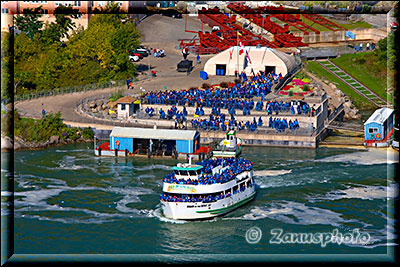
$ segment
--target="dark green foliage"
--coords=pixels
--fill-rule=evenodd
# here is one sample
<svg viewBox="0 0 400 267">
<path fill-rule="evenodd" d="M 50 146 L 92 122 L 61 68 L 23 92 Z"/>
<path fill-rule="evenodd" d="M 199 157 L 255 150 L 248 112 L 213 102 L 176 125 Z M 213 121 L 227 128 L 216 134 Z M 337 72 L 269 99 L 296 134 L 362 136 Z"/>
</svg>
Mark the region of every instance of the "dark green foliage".
<svg viewBox="0 0 400 267">
<path fill-rule="evenodd" d="M 60 6 L 55 10 L 56 22 L 46 24 L 43 30 L 38 32 L 31 38 L 24 32 L 16 36 L 14 45 L 15 57 L 15 68 L 14 75 L 17 94 L 32 92 L 52 90 L 56 88 L 107 82 L 111 80 L 123 80 L 136 74 L 136 66 L 129 61 L 128 51 L 137 48 L 140 44 L 140 35 L 133 23 L 125 22 L 121 20 L 127 16 L 119 13 L 111 14 L 98 14 L 92 17 L 86 30 L 76 30 L 69 36 L 69 31 L 75 26 L 72 21 L 78 14 L 69 7 Z M 69 41 L 62 41 L 64 37 Z"/>
<path fill-rule="evenodd" d="M 306 92 L 309 90 L 309 85 L 305 84 L 304 86 L 303 84 L 303 91 Z"/>
<path fill-rule="evenodd" d="M 82 136 L 86 139 L 92 139 L 94 134 L 91 128 L 82 130 L 81 128 L 71 127 L 66 126 L 63 122 L 60 113 L 53 114 L 51 113 L 38 120 L 23 118 L 20 117 L 17 110 L 15 110 L 14 115 L 14 135 L 31 142 L 45 142 L 49 140 L 51 136 L 59 136 L 61 140 L 76 140 Z"/>
<path fill-rule="evenodd" d="M 14 134 L 13 127 L 14 129 L 13 121 L 13 117 L 11 112 L 3 112 L 3 109 L 1 112 L 1 127 L 2 135 L 8 136 L 8 137 L 12 138 Z"/>
<path fill-rule="evenodd" d="M 14 89 L 12 78 L 13 64 L 13 58 L 12 47 L 10 47 L 11 36 L 10 33 L 4 32 L 2 30 L 1 35 L 1 99 L 6 100 L 11 99 Z"/>
<path fill-rule="evenodd" d="M 90 128 L 84 128 L 82 131 L 82 137 L 87 140 L 89 139 L 93 139 L 94 138 L 94 134 L 93 130 L 89 127 Z"/>
<path fill-rule="evenodd" d="M 41 16 L 41 6 L 34 9 L 24 9 L 23 11 L 23 15 L 19 15 L 15 17 L 15 24 L 17 28 L 23 32 L 31 39 L 33 39 L 34 35 L 37 33 L 39 33 L 41 28 L 42 28 L 43 24 L 39 19 Z"/>
</svg>

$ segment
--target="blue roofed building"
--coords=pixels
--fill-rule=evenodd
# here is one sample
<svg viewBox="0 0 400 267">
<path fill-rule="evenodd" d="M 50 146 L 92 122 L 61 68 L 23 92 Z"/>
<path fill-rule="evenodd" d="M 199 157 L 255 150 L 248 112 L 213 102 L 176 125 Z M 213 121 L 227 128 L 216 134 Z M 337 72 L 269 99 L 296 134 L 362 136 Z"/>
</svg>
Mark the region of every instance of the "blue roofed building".
<svg viewBox="0 0 400 267">
<path fill-rule="evenodd" d="M 375 111 L 368 119 L 364 124 L 364 145 L 367 146 L 379 147 L 388 146 L 388 139 L 392 136 L 394 127 L 394 110 L 390 108 L 381 108 Z"/>
<path fill-rule="evenodd" d="M 172 151 L 176 149 L 177 154 L 184 153 L 186 154 L 193 153 L 200 148 L 200 133 L 193 130 L 182 130 L 160 129 L 125 127 L 114 127 L 110 135 L 110 150 L 126 150 L 132 154 L 139 148 L 138 144 L 141 144 L 142 148 L 151 148 L 151 150 L 155 150 L 165 148 L 166 151 Z"/>
</svg>

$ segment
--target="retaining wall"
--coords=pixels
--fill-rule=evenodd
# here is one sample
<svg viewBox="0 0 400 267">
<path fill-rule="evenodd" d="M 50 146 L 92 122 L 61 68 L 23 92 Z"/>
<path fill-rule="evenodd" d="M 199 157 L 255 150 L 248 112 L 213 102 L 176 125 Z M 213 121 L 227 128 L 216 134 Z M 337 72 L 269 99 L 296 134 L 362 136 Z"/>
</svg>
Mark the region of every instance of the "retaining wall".
<svg viewBox="0 0 400 267">
<path fill-rule="evenodd" d="M 307 44 L 321 43 L 340 42 L 350 41 L 354 41 L 354 40 L 349 38 L 345 36 L 345 31 L 326 31 L 319 34 L 312 32 L 306 35 L 302 32 L 293 32 L 294 36 L 299 36 L 303 38 L 302 41 Z M 356 41 L 372 41 L 376 43 L 387 36 L 386 28 L 371 28 L 365 29 L 361 28 L 359 29 L 350 29 L 350 31 L 355 34 Z"/>
</svg>

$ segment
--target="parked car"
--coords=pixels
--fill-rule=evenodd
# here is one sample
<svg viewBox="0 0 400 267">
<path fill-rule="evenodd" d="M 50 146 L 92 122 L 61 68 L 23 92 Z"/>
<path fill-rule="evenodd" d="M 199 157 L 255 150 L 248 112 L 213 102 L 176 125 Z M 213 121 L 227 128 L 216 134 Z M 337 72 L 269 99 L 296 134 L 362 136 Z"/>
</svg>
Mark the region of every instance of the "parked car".
<svg viewBox="0 0 400 267">
<path fill-rule="evenodd" d="M 143 46 L 140 46 L 136 49 L 139 51 L 144 51 L 148 53 L 146 54 L 150 54 L 151 52 L 151 51 Z"/>
<path fill-rule="evenodd" d="M 131 50 L 130 55 L 138 56 L 141 60 L 143 58 L 143 54 L 135 52 L 132 52 Z"/>
<path fill-rule="evenodd" d="M 146 50 L 140 49 L 133 49 L 135 50 L 131 50 L 130 53 L 133 54 L 139 54 L 143 57 L 147 57 L 149 54 Z"/>
<path fill-rule="evenodd" d="M 140 60 L 139 56 L 133 55 L 129 55 L 129 60 L 132 62 L 136 62 Z"/>
</svg>

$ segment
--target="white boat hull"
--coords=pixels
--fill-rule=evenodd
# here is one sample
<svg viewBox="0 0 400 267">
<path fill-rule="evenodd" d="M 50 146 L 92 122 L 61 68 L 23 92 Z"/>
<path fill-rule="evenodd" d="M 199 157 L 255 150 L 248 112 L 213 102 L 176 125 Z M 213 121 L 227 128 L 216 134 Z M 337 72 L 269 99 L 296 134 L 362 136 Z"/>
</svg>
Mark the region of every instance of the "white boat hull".
<svg viewBox="0 0 400 267">
<path fill-rule="evenodd" d="M 211 203 L 195 202 L 171 202 L 161 201 L 161 206 L 165 217 L 177 220 L 186 220 L 201 219 L 210 218 L 224 214 L 231 211 L 236 208 L 241 206 L 253 199 L 255 195 L 255 187 L 254 185 L 241 192 L 237 193 L 226 198 Z"/>
</svg>

